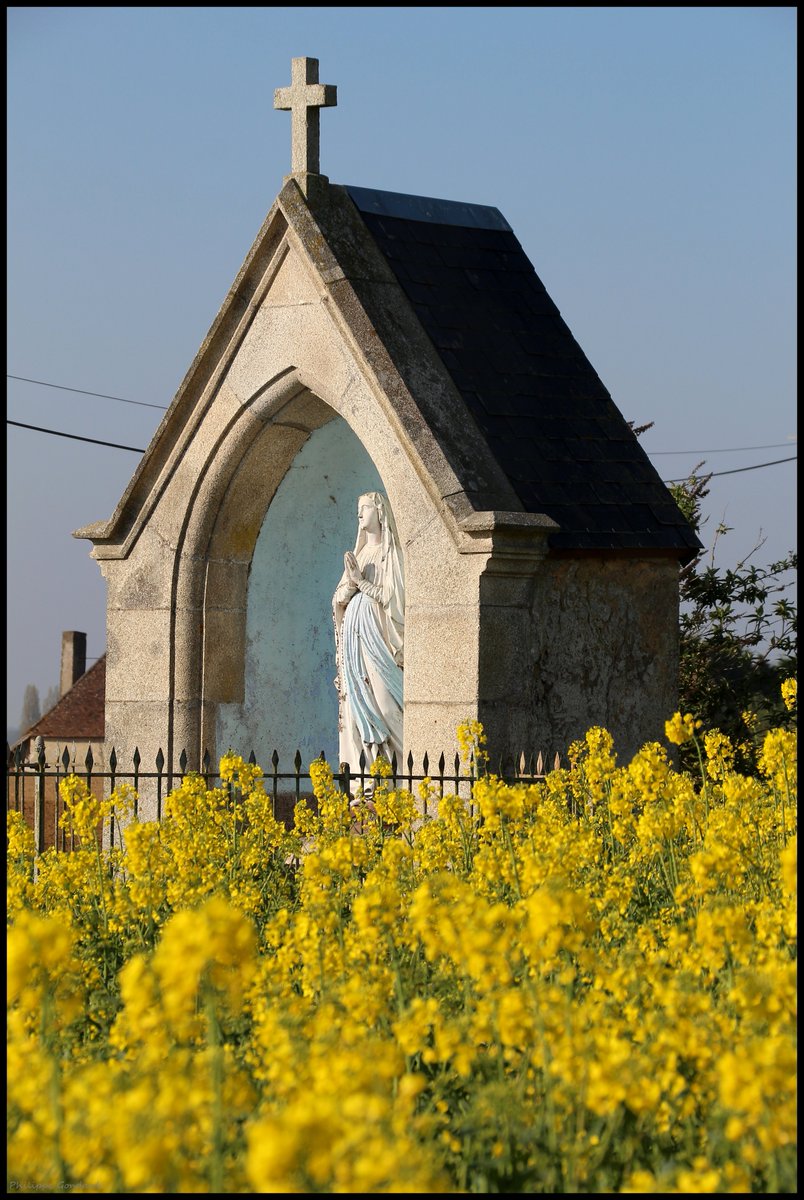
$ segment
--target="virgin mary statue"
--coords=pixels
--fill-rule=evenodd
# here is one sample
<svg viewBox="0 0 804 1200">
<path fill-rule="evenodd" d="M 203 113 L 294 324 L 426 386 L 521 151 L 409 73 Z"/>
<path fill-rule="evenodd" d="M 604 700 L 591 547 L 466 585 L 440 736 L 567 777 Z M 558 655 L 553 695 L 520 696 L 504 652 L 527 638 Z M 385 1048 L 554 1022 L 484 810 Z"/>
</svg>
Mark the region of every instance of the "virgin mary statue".
<svg viewBox="0 0 804 1200">
<path fill-rule="evenodd" d="M 402 763 L 403 695 L 404 585 L 402 557 L 395 523 L 385 495 L 373 491 L 358 497 L 358 529 L 355 549 L 344 554 L 344 571 L 333 598 L 337 676 L 335 681 L 339 699 L 339 762 L 348 763 L 354 773 L 359 769 L 360 752 L 365 752 L 367 767 L 381 754 L 390 761 L 394 752 Z"/>
</svg>

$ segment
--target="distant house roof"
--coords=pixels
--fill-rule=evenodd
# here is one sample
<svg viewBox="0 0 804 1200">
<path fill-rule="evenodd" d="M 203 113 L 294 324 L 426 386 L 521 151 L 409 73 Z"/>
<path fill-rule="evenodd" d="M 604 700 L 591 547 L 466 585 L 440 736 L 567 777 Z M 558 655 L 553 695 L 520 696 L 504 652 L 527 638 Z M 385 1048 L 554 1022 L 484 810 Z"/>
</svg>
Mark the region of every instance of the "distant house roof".
<svg viewBox="0 0 804 1200">
<path fill-rule="evenodd" d="M 553 550 L 604 550 L 665 551 L 687 560 L 700 550 L 701 544 L 554 304 L 506 220 L 496 208 L 354 187 L 345 188 L 397 280 L 526 512 L 548 514 L 561 528 L 548 538 Z"/>
<path fill-rule="evenodd" d="M 41 736 L 45 738 L 66 741 L 78 740 L 103 741 L 105 734 L 105 653 L 73 685 L 36 723 L 19 738 L 16 744 Z"/>
</svg>

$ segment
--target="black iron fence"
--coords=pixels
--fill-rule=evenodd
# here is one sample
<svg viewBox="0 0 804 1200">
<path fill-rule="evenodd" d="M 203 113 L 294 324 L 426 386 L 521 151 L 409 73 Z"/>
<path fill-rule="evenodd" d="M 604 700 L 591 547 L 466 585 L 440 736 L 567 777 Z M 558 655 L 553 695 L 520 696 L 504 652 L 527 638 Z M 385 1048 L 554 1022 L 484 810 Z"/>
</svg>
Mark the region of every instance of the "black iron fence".
<svg viewBox="0 0 804 1200">
<path fill-rule="evenodd" d="M 43 742 L 34 748 L 34 757 L 26 757 L 24 746 L 7 747 L 7 809 L 19 812 L 34 831 L 36 847 L 40 853 L 50 846 L 65 851 L 73 848 L 70 834 L 60 825 L 64 809 L 58 786 L 70 775 L 78 775 L 95 794 L 108 795 L 124 782 L 130 784 L 136 793 L 147 790 L 150 808 L 161 821 L 166 797 L 187 776 L 189 759 L 184 750 L 178 757 L 178 769 L 169 763 L 160 747 L 149 770 L 138 749 L 134 749 L 129 769 L 123 769 L 114 748 L 110 750 L 105 770 L 97 767 L 105 761 L 89 746 L 81 764 L 66 746 L 49 761 Z M 424 753 L 418 772 L 411 752 L 401 768 L 394 754 L 391 763 L 390 786 L 409 790 L 428 779 L 435 799 L 447 793 L 468 793 L 479 771 L 473 757 L 465 764 L 457 753 L 449 765 L 443 752 L 435 763 Z M 267 767 L 260 764 L 266 791 L 271 798 L 275 817 L 290 826 L 296 805 L 303 797 L 315 805 L 309 767 L 304 770 L 301 752 L 296 750 L 291 771 L 280 770 L 279 753 L 274 749 Z M 484 761 L 483 768 L 509 783 L 533 783 L 545 777 L 546 757 L 541 754 L 499 760 L 496 766 Z M 371 790 L 375 782 L 363 753 L 355 772 L 345 762 L 332 771 L 341 791 L 353 797 Z M 208 788 L 222 784 L 208 752 L 204 752 L 199 773 Z M 109 831 L 111 844 L 115 843 L 115 819 L 112 815 Z M 560 767 L 560 756 L 556 753 L 547 770 Z M 247 761 L 254 766 L 259 762 L 252 750 Z M 318 759 L 327 762 L 323 750 Z"/>
</svg>

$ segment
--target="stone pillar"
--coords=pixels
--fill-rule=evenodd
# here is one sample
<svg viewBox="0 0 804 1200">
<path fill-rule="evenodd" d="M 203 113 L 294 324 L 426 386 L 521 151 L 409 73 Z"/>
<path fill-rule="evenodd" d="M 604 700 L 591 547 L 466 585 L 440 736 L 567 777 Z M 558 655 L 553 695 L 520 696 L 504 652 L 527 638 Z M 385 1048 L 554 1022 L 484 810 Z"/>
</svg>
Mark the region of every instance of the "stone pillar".
<svg viewBox="0 0 804 1200">
<path fill-rule="evenodd" d="M 519 512 L 488 511 L 474 513 L 459 521 L 458 555 L 452 555 L 438 541 L 439 523 L 429 526 L 427 539 L 408 548 L 406 566 L 405 743 L 414 755 L 417 770 L 424 749 L 434 763 L 443 750 L 450 771 L 457 746 L 455 734 L 457 725 L 468 720 L 482 721 L 493 759 L 518 753 L 532 738 L 529 678 L 518 659 L 518 649 L 529 645 L 535 582 L 546 555 L 548 533 L 557 526 L 547 517 Z"/>
<path fill-rule="evenodd" d="M 535 744 L 541 731 L 534 729 L 531 696 L 529 650 L 531 640 L 534 589 L 548 551 L 548 534 L 557 527 L 551 519 L 541 514 L 493 511 L 476 513 L 460 522 L 464 542 L 461 548 L 463 553 L 484 553 L 488 555 L 479 579 L 477 622 L 477 718 L 484 727 L 490 769 L 496 772 L 501 760 L 513 761 L 523 750 L 528 754 L 541 748 Z"/>
</svg>

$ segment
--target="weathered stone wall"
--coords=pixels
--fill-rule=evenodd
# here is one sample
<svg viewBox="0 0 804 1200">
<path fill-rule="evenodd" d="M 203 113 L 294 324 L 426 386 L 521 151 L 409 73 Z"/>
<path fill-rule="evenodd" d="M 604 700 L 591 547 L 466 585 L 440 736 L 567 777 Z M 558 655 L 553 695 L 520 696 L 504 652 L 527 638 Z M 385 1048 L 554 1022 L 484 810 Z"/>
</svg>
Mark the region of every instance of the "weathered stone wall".
<svg viewBox="0 0 804 1200">
<path fill-rule="evenodd" d="M 603 725 L 612 733 L 620 762 L 628 759 L 648 740 L 663 739 L 664 723 L 677 706 L 678 632 L 678 565 L 674 559 L 546 558 L 530 583 L 519 584 L 519 603 L 486 620 L 481 648 L 481 714 L 493 742 L 513 753 L 517 747 L 543 749 L 545 754 L 563 751 L 592 725 Z M 512 680 L 507 692 L 505 678 Z"/>
</svg>

